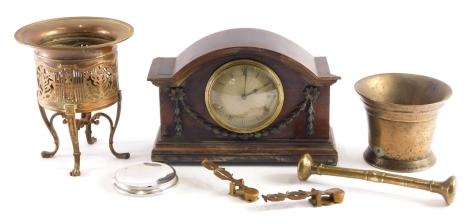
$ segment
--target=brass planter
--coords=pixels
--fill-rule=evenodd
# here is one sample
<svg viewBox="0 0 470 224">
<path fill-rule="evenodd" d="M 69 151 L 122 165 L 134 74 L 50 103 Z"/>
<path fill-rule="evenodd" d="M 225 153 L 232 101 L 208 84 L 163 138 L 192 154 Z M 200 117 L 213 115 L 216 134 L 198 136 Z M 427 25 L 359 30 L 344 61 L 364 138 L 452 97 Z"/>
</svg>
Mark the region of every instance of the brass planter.
<svg viewBox="0 0 470 224">
<path fill-rule="evenodd" d="M 86 127 L 86 136 L 88 144 L 93 144 L 96 140 L 91 134 L 91 125 L 99 123 L 98 119 L 103 116 L 110 122 L 109 146 L 112 153 L 118 158 L 129 159 L 129 153 L 116 153 L 113 147 L 113 137 L 119 120 L 121 107 L 121 95 L 118 82 L 117 49 L 117 44 L 131 37 L 133 33 L 133 27 L 124 22 L 108 18 L 90 17 L 67 17 L 41 21 L 22 27 L 15 33 L 15 37 L 18 42 L 34 48 L 36 67 L 36 74 L 38 86 L 37 93 L 37 98 L 41 115 L 54 140 L 56 147 L 53 152 L 43 151 L 41 155 L 45 158 L 53 157 L 59 148 L 59 140 L 53 125 L 53 121 L 56 116 L 62 116 L 68 126 L 73 146 L 75 162 L 74 169 L 70 172 L 70 176 L 80 176 L 80 152 L 77 133 L 80 128 Z M 117 110 L 115 122 L 106 114 L 100 112 L 93 114 L 92 112 L 106 108 L 117 103 Z M 48 119 L 44 108 L 56 112 Z M 81 114 L 80 118 L 76 119 L 77 112 Z"/>
<path fill-rule="evenodd" d="M 389 73 L 370 76 L 357 81 L 355 88 L 364 104 L 367 113 L 369 130 L 369 144 L 364 153 L 364 157 L 367 163 L 377 168 L 400 172 L 416 172 L 430 168 L 435 164 L 436 158 L 431 148 L 438 112 L 445 102 L 452 94 L 451 88 L 445 83 L 436 79 L 420 75 L 397 73 Z"/>
</svg>

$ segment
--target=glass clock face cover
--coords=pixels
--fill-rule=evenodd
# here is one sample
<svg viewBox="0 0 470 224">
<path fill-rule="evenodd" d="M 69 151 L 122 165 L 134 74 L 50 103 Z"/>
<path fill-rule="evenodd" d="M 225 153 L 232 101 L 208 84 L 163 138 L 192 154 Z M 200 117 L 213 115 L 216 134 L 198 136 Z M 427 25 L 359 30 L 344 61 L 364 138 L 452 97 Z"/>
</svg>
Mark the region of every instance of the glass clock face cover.
<svg viewBox="0 0 470 224">
<path fill-rule="evenodd" d="M 258 131 L 270 125 L 278 116 L 284 101 L 283 87 L 276 73 L 264 64 L 251 60 L 236 60 L 223 65 L 219 69 L 214 72 L 209 81 L 206 90 L 206 105 L 212 118 L 220 125 L 228 130 L 240 133 L 248 133 Z"/>
</svg>

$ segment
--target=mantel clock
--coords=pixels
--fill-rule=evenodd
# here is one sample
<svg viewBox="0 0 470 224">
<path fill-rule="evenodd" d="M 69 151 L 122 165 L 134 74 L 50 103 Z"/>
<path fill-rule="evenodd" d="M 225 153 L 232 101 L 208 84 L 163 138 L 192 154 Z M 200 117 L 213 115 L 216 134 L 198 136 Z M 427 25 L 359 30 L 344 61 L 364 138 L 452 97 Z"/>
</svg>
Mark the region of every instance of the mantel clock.
<svg viewBox="0 0 470 224">
<path fill-rule="evenodd" d="M 330 101 L 330 87 L 341 77 L 330 74 L 326 58 L 313 56 L 293 42 L 277 34 L 264 30 L 248 28 L 239 28 L 214 33 L 199 40 L 190 46 L 176 57 L 158 57 L 153 60 L 147 79 L 159 88 L 160 125 L 153 148 L 151 159 L 155 162 L 199 162 L 205 158 L 219 162 L 288 162 L 297 163 L 300 156 L 305 153 L 312 155 L 316 161 L 336 166 L 338 158 L 331 127 L 329 123 Z"/>
</svg>

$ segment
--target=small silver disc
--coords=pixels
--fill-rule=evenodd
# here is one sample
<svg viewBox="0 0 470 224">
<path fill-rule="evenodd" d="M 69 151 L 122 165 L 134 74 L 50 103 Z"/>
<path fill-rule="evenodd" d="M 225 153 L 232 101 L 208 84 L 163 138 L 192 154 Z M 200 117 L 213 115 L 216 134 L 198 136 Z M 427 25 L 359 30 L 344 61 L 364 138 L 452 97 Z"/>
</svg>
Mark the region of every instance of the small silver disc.
<svg viewBox="0 0 470 224">
<path fill-rule="evenodd" d="M 178 182 L 178 178 L 173 167 L 167 164 L 156 162 L 139 162 L 121 168 L 117 170 L 113 179 L 113 183 L 116 190 L 120 193 L 130 196 L 151 196 L 163 194 L 177 186 Z"/>
</svg>

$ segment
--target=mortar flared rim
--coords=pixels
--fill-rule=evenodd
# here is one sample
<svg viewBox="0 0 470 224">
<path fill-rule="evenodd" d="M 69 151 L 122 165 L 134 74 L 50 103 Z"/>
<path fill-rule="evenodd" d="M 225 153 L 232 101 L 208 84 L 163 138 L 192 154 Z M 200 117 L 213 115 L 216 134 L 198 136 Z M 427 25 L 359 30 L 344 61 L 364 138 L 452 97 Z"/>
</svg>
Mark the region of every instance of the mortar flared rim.
<svg viewBox="0 0 470 224">
<path fill-rule="evenodd" d="M 405 73 L 382 73 L 365 77 L 357 81 L 354 86 L 356 92 L 366 101 L 384 105 L 391 105 L 401 107 L 417 107 L 437 105 L 441 105 L 452 96 L 452 90 L 450 86 L 443 81 L 430 77 L 421 75 Z"/>
</svg>

